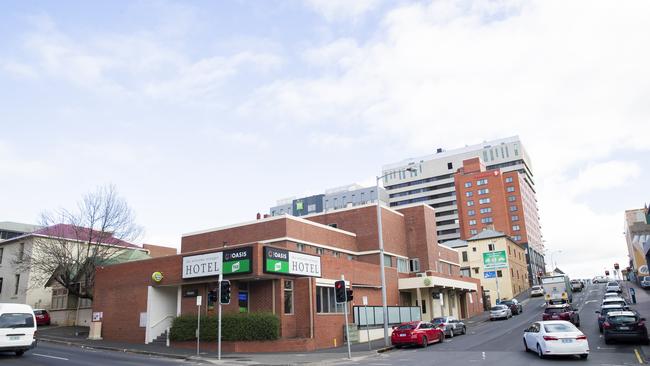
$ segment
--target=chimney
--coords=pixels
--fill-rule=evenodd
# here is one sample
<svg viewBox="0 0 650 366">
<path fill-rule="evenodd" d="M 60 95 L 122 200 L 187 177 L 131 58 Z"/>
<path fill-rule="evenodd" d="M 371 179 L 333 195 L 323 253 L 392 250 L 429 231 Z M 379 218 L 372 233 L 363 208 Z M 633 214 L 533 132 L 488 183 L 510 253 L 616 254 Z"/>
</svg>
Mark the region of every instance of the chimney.
<svg viewBox="0 0 650 366">
<path fill-rule="evenodd" d="M 261 213 L 258 212 L 256 216 L 256 219 L 259 220 L 261 219 Z"/>
</svg>

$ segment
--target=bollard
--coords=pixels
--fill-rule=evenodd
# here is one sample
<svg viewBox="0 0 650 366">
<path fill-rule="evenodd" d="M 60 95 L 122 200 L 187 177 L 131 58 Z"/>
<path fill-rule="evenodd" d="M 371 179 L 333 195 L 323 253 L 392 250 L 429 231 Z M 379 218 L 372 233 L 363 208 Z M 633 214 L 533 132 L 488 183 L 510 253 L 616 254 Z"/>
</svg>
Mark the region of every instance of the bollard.
<svg viewBox="0 0 650 366">
<path fill-rule="evenodd" d="M 636 304 L 635 288 L 634 290 L 634 288 L 629 288 L 630 295 L 632 303 L 635 304 Z"/>
</svg>

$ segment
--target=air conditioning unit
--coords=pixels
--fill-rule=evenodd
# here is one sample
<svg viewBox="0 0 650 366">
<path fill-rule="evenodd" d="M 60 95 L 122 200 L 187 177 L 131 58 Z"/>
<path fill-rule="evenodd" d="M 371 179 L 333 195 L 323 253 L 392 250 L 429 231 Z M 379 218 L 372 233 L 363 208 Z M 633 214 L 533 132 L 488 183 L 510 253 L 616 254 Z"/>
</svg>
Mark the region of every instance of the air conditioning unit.
<svg viewBox="0 0 650 366">
<path fill-rule="evenodd" d="M 426 273 L 418 273 L 417 272 L 416 277 L 426 277 Z"/>
</svg>

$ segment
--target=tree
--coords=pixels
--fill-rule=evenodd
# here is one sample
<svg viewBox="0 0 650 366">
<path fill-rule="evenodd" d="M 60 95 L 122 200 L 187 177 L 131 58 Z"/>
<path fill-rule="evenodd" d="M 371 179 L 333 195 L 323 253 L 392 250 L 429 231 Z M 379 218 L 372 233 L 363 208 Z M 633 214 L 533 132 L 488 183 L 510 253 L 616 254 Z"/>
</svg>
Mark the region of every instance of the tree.
<svg viewBox="0 0 650 366">
<path fill-rule="evenodd" d="M 109 263 L 125 252 L 137 248 L 131 242 L 137 240 L 143 231 L 135 222 L 135 215 L 124 199 L 119 196 L 114 185 L 98 187 L 94 192 L 86 194 L 78 204 L 75 210 L 59 209 L 53 212 L 42 212 L 40 224 L 44 227 L 34 233 L 31 247 L 15 259 L 15 263 L 24 270 L 30 269 L 36 283 L 42 284 L 55 282 L 67 289 L 69 293 L 80 298 L 93 299 L 93 293 L 96 267 Z"/>
</svg>

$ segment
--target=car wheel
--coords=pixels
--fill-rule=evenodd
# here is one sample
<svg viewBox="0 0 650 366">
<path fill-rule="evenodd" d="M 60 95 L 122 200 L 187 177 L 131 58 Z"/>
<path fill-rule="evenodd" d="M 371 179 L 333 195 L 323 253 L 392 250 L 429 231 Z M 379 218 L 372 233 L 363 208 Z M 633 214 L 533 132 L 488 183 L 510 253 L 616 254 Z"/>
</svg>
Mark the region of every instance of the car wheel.
<svg viewBox="0 0 650 366">
<path fill-rule="evenodd" d="M 588 358 L 588 354 L 581 354 L 580 356 L 581 360 L 582 358 L 583 360 Z"/>
<path fill-rule="evenodd" d="M 611 344 L 611 340 L 607 337 L 604 337 L 604 340 L 605 344 Z"/>
<path fill-rule="evenodd" d="M 603 333 L 603 329 L 602 326 L 599 325 L 599 332 L 602 333 Z"/>
<path fill-rule="evenodd" d="M 450 330 L 449 337 L 452 338 L 454 337 L 454 332 L 453 328 L 450 328 Z"/>
<path fill-rule="evenodd" d="M 462 334 L 465 335 L 466 333 L 466 328 L 464 325 L 462 329 Z"/>
<path fill-rule="evenodd" d="M 440 333 L 439 342 L 439 343 L 443 343 L 444 342 L 446 337 L 445 338 L 445 334 L 444 332 Z"/>
<path fill-rule="evenodd" d="M 544 353 L 543 353 L 541 348 L 539 344 L 537 344 L 537 353 L 540 359 L 543 359 L 544 357 Z"/>
<path fill-rule="evenodd" d="M 524 347 L 525 352 L 529 352 L 529 349 L 526 342 L 525 338 L 523 339 Z"/>
<path fill-rule="evenodd" d="M 22 357 L 25 351 L 21 350 L 19 351 L 15 351 L 16 356 L 20 357 L 21 355 Z"/>
<path fill-rule="evenodd" d="M 422 348 L 426 348 L 428 344 L 428 340 L 426 336 L 423 336 L 422 339 L 421 346 Z"/>
<path fill-rule="evenodd" d="M 575 325 L 576 327 L 580 327 L 580 318 L 578 317 Z"/>
<path fill-rule="evenodd" d="M 393 346 L 397 349 L 399 349 L 403 346 L 402 345 L 396 344 Z"/>
</svg>

